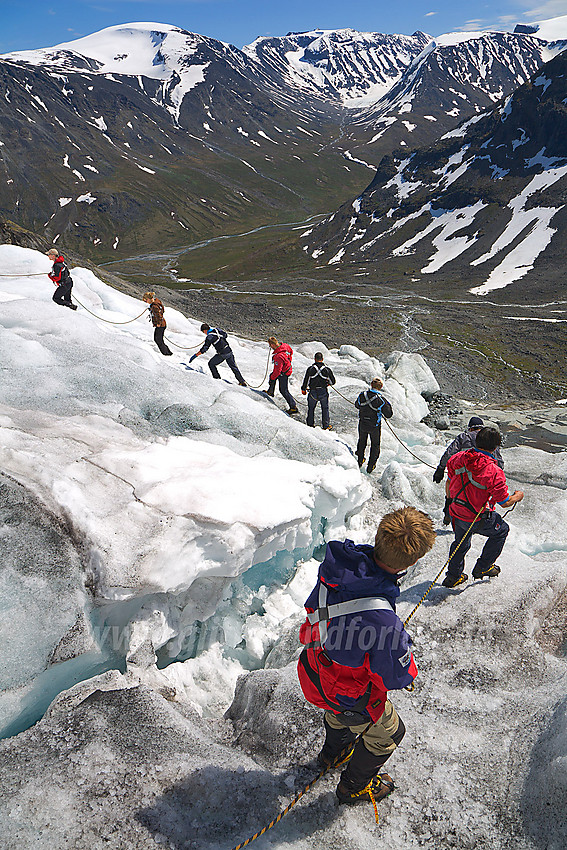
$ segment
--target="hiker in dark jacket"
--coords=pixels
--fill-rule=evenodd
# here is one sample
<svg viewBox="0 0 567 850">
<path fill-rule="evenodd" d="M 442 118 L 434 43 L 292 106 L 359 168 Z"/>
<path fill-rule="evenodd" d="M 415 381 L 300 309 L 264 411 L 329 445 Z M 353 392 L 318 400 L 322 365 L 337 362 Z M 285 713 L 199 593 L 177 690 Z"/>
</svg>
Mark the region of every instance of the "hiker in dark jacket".
<svg viewBox="0 0 567 850">
<path fill-rule="evenodd" d="M 71 302 L 71 293 L 73 285 L 73 281 L 63 256 L 56 249 L 52 248 L 46 253 L 53 264 L 52 270 L 47 274 L 56 287 L 52 299 L 56 304 L 68 307 L 74 311 L 78 307 Z"/>
<path fill-rule="evenodd" d="M 435 483 L 440 483 L 443 479 L 447 463 L 450 457 L 459 452 L 470 448 L 474 448 L 476 444 L 476 437 L 480 429 L 484 427 L 484 422 L 479 416 L 472 416 L 468 423 L 467 430 L 458 435 L 449 445 L 442 456 L 437 467 L 432 476 Z M 504 462 L 498 446 L 493 453 L 497 465 L 502 469 L 504 468 Z"/>
<path fill-rule="evenodd" d="M 356 743 L 336 790 L 340 803 L 354 803 L 372 796 L 377 800 L 388 795 L 394 787 L 391 777 L 378 772 L 403 739 L 405 727 L 388 697 L 387 689 L 401 689 L 411 684 L 418 672 L 410 649 L 411 641 L 395 611 L 395 604 L 400 592 L 398 580 L 403 573 L 433 547 L 436 537 L 431 518 L 413 507 L 405 507 L 383 517 L 378 527 L 374 545 L 356 545 L 350 540 L 329 542 L 320 568 L 317 583 L 306 602 L 307 618 L 300 630 L 300 640 L 304 647 L 297 666 L 300 684 L 307 701 L 325 710 L 324 721 L 326 738 L 318 759 L 322 767 L 332 765 L 343 751 Z"/>
<path fill-rule="evenodd" d="M 201 331 L 206 334 L 205 342 L 199 351 L 194 354 L 189 360 L 190 364 L 197 357 L 205 353 L 212 344 L 217 352 L 210 360 L 208 365 L 214 379 L 221 379 L 217 367 L 221 363 L 225 361 L 241 386 L 247 386 L 245 381 L 236 364 L 233 352 L 227 340 L 227 334 L 224 330 L 216 328 L 212 328 L 204 322 L 201 326 Z"/>
<path fill-rule="evenodd" d="M 143 301 L 149 304 L 149 318 L 154 327 L 154 340 L 160 351 L 163 355 L 171 356 L 172 352 L 164 341 L 164 333 L 167 325 L 164 316 L 164 306 L 160 299 L 157 298 L 155 293 L 150 291 L 145 293 L 143 297 Z"/>
<path fill-rule="evenodd" d="M 361 392 L 355 402 L 355 406 L 359 411 L 359 418 L 358 431 L 359 437 L 356 451 L 359 467 L 362 467 L 367 443 L 369 436 L 371 445 L 367 468 L 368 473 L 373 472 L 380 454 L 381 432 L 381 422 L 382 416 L 388 418 L 392 417 L 393 413 L 391 405 L 379 392 L 383 387 L 383 383 L 378 377 L 372 380 L 370 389 Z"/>
<path fill-rule="evenodd" d="M 331 368 L 325 365 L 322 353 L 315 353 L 314 358 L 314 363 L 306 370 L 301 389 L 303 395 L 308 393 L 308 411 L 306 423 L 309 427 L 314 427 L 314 416 L 317 403 L 321 404 L 322 426 L 324 430 L 331 430 L 329 411 L 329 399 L 328 386 L 337 383 Z"/>
</svg>

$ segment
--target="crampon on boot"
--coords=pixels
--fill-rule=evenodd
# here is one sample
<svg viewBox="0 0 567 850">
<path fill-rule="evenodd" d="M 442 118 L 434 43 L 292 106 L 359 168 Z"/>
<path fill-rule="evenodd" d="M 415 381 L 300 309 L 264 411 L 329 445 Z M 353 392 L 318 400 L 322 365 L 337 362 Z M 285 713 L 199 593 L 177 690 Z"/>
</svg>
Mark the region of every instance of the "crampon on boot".
<svg viewBox="0 0 567 850">
<path fill-rule="evenodd" d="M 454 588 L 468 580 L 468 575 L 463 573 L 459 576 L 455 576 L 448 574 L 445 577 L 442 583 L 443 586 L 449 588 Z"/>
<path fill-rule="evenodd" d="M 369 801 L 373 804 L 376 823 L 378 823 L 378 818 L 377 803 L 392 793 L 395 789 L 395 785 L 393 780 L 390 775 L 386 773 L 382 773 L 372 777 L 365 787 L 359 790 L 351 790 L 345 782 L 341 780 L 336 790 L 336 794 L 340 803 L 351 804 L 357 803 L 360 801 Z"/>
<path fill-rule="evenodd" d="M 499 575 L 501 571 L 500 567 L 498 565 L 494 564 L 488 567 L 485 567 L 481 564 L 477 563 L 473 569 L 472 575 L 474 579 L 482 579 L 486 577 L 489 578 L 495 577 Z"/>
</svg>

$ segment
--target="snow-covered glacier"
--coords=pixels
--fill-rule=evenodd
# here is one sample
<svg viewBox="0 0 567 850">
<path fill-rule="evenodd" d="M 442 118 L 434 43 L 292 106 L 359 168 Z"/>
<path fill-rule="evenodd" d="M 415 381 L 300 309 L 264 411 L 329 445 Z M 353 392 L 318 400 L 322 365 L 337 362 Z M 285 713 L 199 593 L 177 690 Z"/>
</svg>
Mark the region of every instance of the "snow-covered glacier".
<svg viewBox="0 0 567 850">
<path fill-rule="evenodd" d="M 321 744 L 321 714 L 302 699 L 296 680 L 297 630 L 325 541 L 346 536 L 369 543 L 385 510 L 414 503 L 438 521 L 438 543 L 406 577 L 398 613 L 408 616 L 446 560 L 451 535 L 441 525 L 443 490 L 430 479 L 445 442 L 420 421 L 429 410 L 422 396 L 439 388 L 423 357 L 395 352 L 383 363 L 348 344 L 329 351 L 315 340 L 295 346 L 292 392 L 301 403 L 300 380 L 318 349 L 336 374 L 338 393 L 331 393 L 331 433 L 292 418 L 259 390 L 270 354 L 267 344 L 229 336 L 238 364 L 251 388 L 238 387 L 222 364 L 223 380 L 212 380 L 203 356 L 189 366 L 189 357 L 204 340 L 199 325 L 216 317 L 187 318 L 165 305 L 172 358 L 157 352 L 142 303 L 107 286 L 88 269 L 72 268 L 77 313 L 53 304 L 48 259 L 32 250 L 0 245 L 0 366 L 0 731 L 0 834 L 8 847 L 93 848 L 135 846 L 227 850 L 266 824 L 312 776 L 305 766 Z M 499 580 L 469 583 L 459 594 L 434 586 L 410 627 L 420 670 L 416 692 L 392 694 L 409 732 L 392 765 L 399 791 L 382 805 L 379 827 L 366 808 L 336 807 L 330 775 L 262 842 L 284 847 L 420 847 L 560 849 L 567 840 L 566 816 L 554 804 L 566 787 L 565 751 L 567 453 L 552 454 L 523 447 L 504 451 L 510 485 L 525 488 L 526 498 L 509 519 L 511 526 Z M 354 456 L 356 418 L 352 402 L 374 376 L 381 376 L 395 415 L 382 434 L 382 452 L 375 476 L 361 474 Z"/>
</svg>

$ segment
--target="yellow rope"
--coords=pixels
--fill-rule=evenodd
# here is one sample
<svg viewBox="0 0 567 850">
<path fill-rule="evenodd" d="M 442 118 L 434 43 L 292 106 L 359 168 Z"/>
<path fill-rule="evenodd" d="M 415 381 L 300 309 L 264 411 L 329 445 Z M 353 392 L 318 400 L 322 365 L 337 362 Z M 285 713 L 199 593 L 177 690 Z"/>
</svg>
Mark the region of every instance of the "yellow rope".
<svg viewBox="0 0 567 850">
<path fill-rule="evenodd" d="M 485 509 L 488 502 L 486 502 L 479 510 L 470 525 L 469 528 L 447 560 L 437 575 L 433 580 L 419 601 L 404 622 L 404 626 L 405 628 L 423 602 L 443 572 L 447 567 L 449 563 L 459 549 L 462 544 L 470 533 L 479 516 Z"/>
<path fill-rule="evenodd" d="M 306 792 L 330 770 L 335 768 L 341 765 L 348 760 L 354 749 L 353 743 L 349 747 L 342 751 L 336 759 L 330 764 L 321 770 L 317 776 L 301 790 L 296 795 L 292 801 L 267 825 L 263 829 L 251 836 L 243 842 L 235 846 L 232 850 L 241 850 L 260 837 L 277 824 L 296 804 Z"/>
</svg>

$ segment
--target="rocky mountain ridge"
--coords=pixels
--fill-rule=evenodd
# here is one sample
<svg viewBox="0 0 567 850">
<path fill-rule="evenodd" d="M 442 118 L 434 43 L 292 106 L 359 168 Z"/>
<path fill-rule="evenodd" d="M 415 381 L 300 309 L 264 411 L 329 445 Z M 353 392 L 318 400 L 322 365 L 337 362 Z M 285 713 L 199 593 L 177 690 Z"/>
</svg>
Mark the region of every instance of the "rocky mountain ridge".
<svg viewBox="0 0 567 850">
<path fill-rule="evenodd" d="M 305 237 L 304 249 L 317 261 L 343 268 L 355 262 L 362 270 L 371 262 L 375 273 L 387 275 L 410 274 L 413 287 L 447 284 L 476 295 L 494 294 L 512 284 L 554 298 L 562 276 L 560 259 L 561 239 L 553 235 L 562 232 L 566 224 L 567 162 L 564 139 L 567 128 L 567 55 L 562 52 L 494 109 L 445 134 L 437 145 L 405 155 L 400 151 L 383 159 L 372 182 L 357 200 L 315 227 Z"/>
<path fill-rule="evenodd" d="M 0 58 L 0 214 L 95 261 L 141 254 L 144 250 L 194 242 L 201 238 L 250 229 L 260 224 L 299 220 L 335 208 L 358 193 L 382 155 L 398 145 L 431 142 L 502 93 L 508 93 L 544 60 L 547 42 L 530 35 L 490 34 L 467 38 L 457 47 L 429 41 L 423 33 L 396 37 L 342 30 L 289 35 L 280 39 L 261 39 L 243 50 L 166 24 L 129 24 L 48 49 L 8 54 Z M 493 66 L 499 53 L 499 74 L 483 74 L 489 55 Z M 381 95 L 380 99 L 362 110 L 351 107 Z M 460 51 L 467 49 L 469 58 L 469 78 Z M 447 91 L 447 100 L 435 99 L 440 87 Z"/>
</svg>

